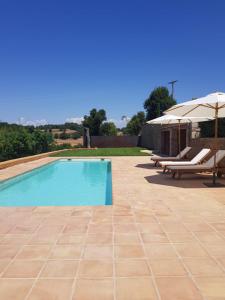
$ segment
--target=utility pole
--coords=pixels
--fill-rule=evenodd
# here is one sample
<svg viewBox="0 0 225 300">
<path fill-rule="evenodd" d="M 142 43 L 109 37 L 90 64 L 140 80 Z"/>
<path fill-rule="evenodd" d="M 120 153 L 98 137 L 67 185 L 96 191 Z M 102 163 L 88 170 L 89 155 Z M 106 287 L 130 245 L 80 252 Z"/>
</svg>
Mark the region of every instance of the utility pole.
<svg viewBox="0 0 225 300">
<path fill-rule="evenodd" d="M 179 80 L 174 80 L 170 82 L 167 84 L 171 84 L 172 88 L 172 93 L 171 94 L 173 99 L 174 97 L 174 87 L 175 83 Z"/>
</svg>

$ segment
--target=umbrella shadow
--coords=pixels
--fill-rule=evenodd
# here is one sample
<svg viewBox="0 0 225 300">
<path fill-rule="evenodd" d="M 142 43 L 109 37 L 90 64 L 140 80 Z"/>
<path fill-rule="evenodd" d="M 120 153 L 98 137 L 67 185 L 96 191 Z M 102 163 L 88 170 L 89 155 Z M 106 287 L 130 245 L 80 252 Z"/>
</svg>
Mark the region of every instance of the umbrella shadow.
<svg viewBox="0 0 225 300">
<path fill-rule="evenodd" d="M 139 164 L 138 163 L 135 167 L 139 168 L 148 169 L 153 169 L 157 170 L 157 166 L 156 168 L 153 163 L 149 162 L 151 163 Z"/>
<path fill-rule="evenodd" d="M 193 175 L 185 174 L 184 175 L 181 179 L 174 179 L 168 174 L 163 174 L 160 171 L 156 174 L 144 177 L 147 182 L 150 183 L 164 186 L 168 186 L 188 189 L 189 188 L 198 188 L 196 189 L 209 188 L 203 184 L 212 182 L 212 175 L 208 174 L 200 175 L 202 174 L 197 174 Z M 221 179 L 217 181 L 223 183 Z"/>
</svg>

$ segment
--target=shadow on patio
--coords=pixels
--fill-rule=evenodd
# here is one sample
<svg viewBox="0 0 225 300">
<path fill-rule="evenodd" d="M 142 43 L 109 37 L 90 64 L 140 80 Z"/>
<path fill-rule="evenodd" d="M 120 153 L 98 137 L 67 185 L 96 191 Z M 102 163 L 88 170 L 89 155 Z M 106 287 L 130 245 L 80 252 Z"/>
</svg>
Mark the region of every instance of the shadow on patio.
<svg viewBox="0 0 225 300">
<path fill-rule="evenodd" d="M 156 168 L 152 162 L 148 162 L 150 163 L 141 164 L 137 164 L 135 167 L 139 168 L 148 169 L 153 169 L 157 170 L 157 166 Z"/>
<path fill-rule="evenodd" d="M 188 174 L 184 174 L 182 178 L 180 179 L 174 179 L 170 177 L 172 176 L 168 174 L 164 174 L 160 171 L 155 171 L 158 173 L 156 174 L 144 177 L 145 178 L 147 182 L 164 186 L 168 186 L 182 188 L 196 188 L 200 189 L 205 188 L 209 188 L 203 184 L 208 183 L 212 181 L 212 175 L 210 174 L 194 174 L 196 175 Z M 224 179 L 217 179 L 218 182 L 224 183 Z"/>
</svg>

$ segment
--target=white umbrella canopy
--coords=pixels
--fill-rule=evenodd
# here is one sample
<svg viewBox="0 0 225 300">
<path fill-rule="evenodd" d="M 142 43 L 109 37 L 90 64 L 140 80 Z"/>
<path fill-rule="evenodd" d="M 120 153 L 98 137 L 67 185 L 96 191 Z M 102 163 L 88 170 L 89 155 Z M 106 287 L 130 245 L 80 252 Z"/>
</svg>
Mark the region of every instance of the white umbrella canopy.
<svg viewBox="0 0 225 300">
<path fill-rule="evenodd" d="M 176 124 L 180 123 L 197 122 L 195 123 L 199 122 L 212 120 L 214 118 L 196 117 L 182 117 L 174 115 L 167 114 L 149 121 L 147 121 L 147 124 Z"/>
<path fill-rule="evenodd" d="M 172 114 L 181 117 L 202 117 L 215 118 L 215 139 L 217 142 L 218 134 L 218 118 L 225 118 L 225 93 L 219 92 L 215 92 L 217 93 L 212 93 L 204 97 L 198 98 L 197 99 L 181 103 L 171 107 L 171 108 L 164 112 L 166 114 Z M 214 156 L 214 161 L 213 182 L 214 186 L 216 182 L 216 156 Z"/>
<path fill-rule="evenodd" d="M 193 100 L 185 102 L 172 106 L 172 107 L 163 113 L 168 114 L 172 114 L 177 116 L 188 117 L 198 117 L 217 118 L 215 117 L 221 118 L 225 117 L 225 93 L 220 92 L 216 92 L 200 98 Z M 217 117 L 216 115 L 217 112 Z"/>
</svg>

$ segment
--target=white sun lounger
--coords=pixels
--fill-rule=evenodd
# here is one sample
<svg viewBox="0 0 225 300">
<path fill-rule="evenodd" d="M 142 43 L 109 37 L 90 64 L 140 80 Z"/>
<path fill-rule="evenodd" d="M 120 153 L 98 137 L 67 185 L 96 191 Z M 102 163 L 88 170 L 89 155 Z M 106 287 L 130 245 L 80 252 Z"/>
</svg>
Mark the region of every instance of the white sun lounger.
<svg viewBox="0 0 225 300">
<path fill-rule="evenodd" d="M 190 166 L 200 164 L 206 157 L 211 151 L 211 150 L 207 148 L 203 148 L 191 161 L 177 161 L 179 162 L 167 161 L 161 162 L 160 160 L 159 164 L 164 168 L 164 172 L 165 172 L 168 166 L 179 166 L 188 165 Z"/>
<path fill-rule="evenodd" d="M 221 160 L 225 158 L 225 150 L 218 150 L 216 154 L 214 155 L 206 162 L 199 165 L 189 166 L 188 165 L 184 166 L 170 166 L 166 167 L 172 172 L 173 179 L 177 175 L 179 179 L 183 173 L 195 173 L 208 172 L 212 172 L 214 168 L 214 163 L 215 155 L 216 155 L 216 167 L 221 161 Z"/>
<path fill-rule="evenodd" d="M 156 167 L 160 161 L 178 161 L 183 159 L 188 153 L 191 149 L 191 147 L 185 147 L 177 156 L 173 157 L 164 157 L 156 156 L 152 156 L 151 159 L 155 164 Z"/>
</svg>

